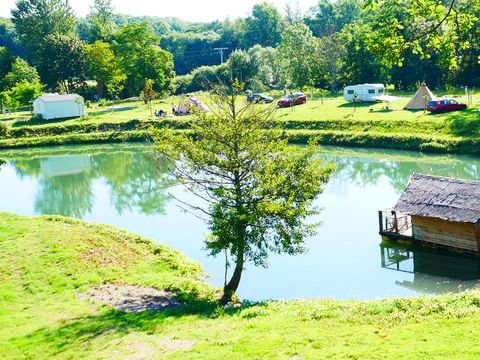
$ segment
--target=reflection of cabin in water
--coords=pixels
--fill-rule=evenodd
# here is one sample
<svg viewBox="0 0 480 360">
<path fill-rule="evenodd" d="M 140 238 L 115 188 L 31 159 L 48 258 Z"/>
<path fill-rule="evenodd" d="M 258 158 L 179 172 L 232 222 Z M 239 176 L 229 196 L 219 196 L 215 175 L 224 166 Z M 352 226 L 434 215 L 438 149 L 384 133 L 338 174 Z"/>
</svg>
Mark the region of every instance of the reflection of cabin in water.
<svg viewBox="0 0 480 360">
<path fill-rule="evenodd" d="M 400 197 L 397 203 L 392 209 L 379 211 L 380 234 L 388 239 L 399 240 L 410 240 L 419 241 L 470 251 L 479 252 L 480 238 L 480 182 L 413 173 L 404 192 Z"/>
<path fill-rule="evenodd" d="M 480 278 L 480 258 L 474 255 L 464 254 L 458 254 L 447 251 L 434 251 L 427 249 L 418 248 L 413 246 L 407 247 L 384 242 L 380 245 L 381 255 L 381 266 L 386 269 L 413 274 L 413 278 L 410 280 L 395 281 L 397 285 L 415 291 L 430 293 L 441 293 L 449 291 L 458 291 L 465 290 L 470 287 L 476 287 L 477 283 Z"/>
<path fill-rule="evenodd" d="M 90 169 L 91 165 L 91 159 L 89 155 L 77 155 L 79 156 L 57 157 L 52 157 L 45 159 L 41 160 L 40 165 L 41 171 L 44 176 L 49 177 L 71 175 L 78 174 Z"/>
</svg>

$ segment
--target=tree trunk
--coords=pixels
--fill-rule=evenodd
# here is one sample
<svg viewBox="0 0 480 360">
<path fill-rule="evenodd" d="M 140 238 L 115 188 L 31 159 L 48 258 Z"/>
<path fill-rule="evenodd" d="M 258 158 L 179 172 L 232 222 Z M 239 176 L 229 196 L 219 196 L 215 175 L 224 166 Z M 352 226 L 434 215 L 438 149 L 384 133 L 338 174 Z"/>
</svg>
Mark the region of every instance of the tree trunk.
<svg viewBox="0 0 480 360">
<path fill-rule="evenodd" d="M 233 274 L 230 280 L 224 288 L 223 295 L 221 299 L 221 304 L 225 305 L 231 301 L 233 296 L 238 288 L 243 270 L 244 260 L 244 245 L 242 244 L 237 255 L 236 266 Z"/>
</svg>

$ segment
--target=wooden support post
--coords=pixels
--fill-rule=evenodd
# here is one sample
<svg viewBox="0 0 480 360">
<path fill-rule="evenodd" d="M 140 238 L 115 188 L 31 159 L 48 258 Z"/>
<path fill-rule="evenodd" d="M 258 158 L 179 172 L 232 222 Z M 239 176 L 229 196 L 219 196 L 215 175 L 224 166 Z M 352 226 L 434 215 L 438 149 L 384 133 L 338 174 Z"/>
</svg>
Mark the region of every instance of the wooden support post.
<svg viewBox="0 0 480 360">
<path fill-rule="evenodd" d="M 379 221 L 379 229 L 380 233 L 383 233 L 383 213 L 382 211 L 378 211 Z"/>
<path fill-rule="evenodd" d="M 397 215 L 395 211 L 390 212 L 392 213 L 393 217 L 393 226 L 396 233 L 400 232 L 398 230 L 398 226 Z"/>
</svg>

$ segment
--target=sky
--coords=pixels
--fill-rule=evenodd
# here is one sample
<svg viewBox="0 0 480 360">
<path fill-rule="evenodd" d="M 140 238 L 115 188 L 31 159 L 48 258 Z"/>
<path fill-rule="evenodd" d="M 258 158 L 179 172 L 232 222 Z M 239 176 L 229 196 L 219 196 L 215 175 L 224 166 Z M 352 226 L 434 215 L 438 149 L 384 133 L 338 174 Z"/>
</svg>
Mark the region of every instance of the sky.
<svg viewBox="0 0 480 360">
<path fill-rule="evenodd" d="M 189 21 L 199 21 L 206 22 L 219 19 L 244 17 L 248 15 L 254 4 L 261 2 L 261 0 L 178 0 L 173 1 L 169 0 L 112 0 L 115 8 L 115 12 L 131 15 L 140 16 L 145 15 L 163 17 L 169 17 L 174 16 Z M 73 8 L 78 16 L 85 16 L 89 11 L 89 7 L 93 0 L 69 0 L 70 4 Z M 0 0 L 0 17 L 10 17 L 10 11 L 15 5 L 16 0 Z M 282 13 L 287 3 L 297 3 L 297 0 L 268 0 L 275 4 Z M 305 9 L 315 4 L 318 0 L 300 0 L 301 8 Z"/>
</svg>

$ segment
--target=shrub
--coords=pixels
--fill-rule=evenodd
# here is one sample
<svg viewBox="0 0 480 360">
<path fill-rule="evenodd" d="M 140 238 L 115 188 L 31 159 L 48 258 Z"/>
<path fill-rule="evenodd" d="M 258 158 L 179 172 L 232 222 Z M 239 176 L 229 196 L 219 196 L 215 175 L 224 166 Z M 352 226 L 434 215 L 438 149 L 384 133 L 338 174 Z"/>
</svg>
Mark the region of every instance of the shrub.
<svg viewBox="0 0 480 360">
<path fill-rule="evenodd" d="M 2 123 L 0 123 L 0 138 L 6 138 L 8 133 L 8 129 L 6 125 Z"/>
</svg>

